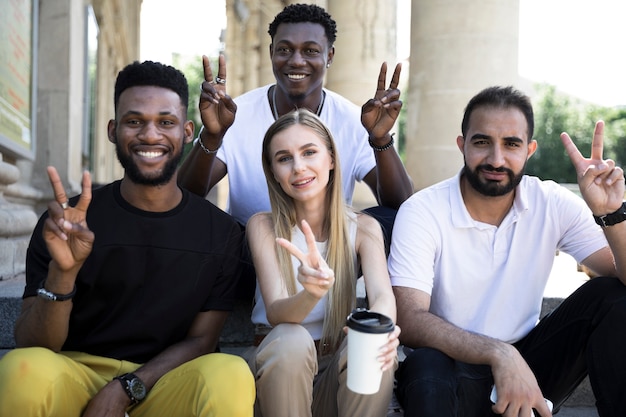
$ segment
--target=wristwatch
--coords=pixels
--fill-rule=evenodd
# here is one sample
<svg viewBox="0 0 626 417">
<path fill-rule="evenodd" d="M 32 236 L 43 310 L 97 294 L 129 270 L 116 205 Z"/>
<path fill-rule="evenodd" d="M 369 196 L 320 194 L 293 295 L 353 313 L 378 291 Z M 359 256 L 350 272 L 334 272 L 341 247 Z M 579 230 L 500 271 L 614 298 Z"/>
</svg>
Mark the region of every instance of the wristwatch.
<svg viewBox="0 0 626 417">
<path fill-rule="evenodd" d="M 136 404 L 143 400 L 146 396 L 147 392 L 146 388 L 142 380 L 133 373 L 127 373 L 114 378 L 120 382 L 126 393 L 130 399 L 132 404 Z"/>
<path fill-rule="evenodd" d="M 626 202 L 623 202 L 622 206 L 616 211 L 612 213 L 601 216 L 593 216 L 597 224 L 603 227 L 613 226 L 613 225 L 617 224 L 626 220 Z"/>
</svg>

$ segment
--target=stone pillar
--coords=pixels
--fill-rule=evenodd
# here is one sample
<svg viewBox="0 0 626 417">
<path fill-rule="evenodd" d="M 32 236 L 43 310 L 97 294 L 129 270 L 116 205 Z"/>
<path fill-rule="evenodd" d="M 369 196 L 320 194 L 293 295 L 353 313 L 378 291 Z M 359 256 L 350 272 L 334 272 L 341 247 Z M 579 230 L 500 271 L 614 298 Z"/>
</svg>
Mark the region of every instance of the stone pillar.
<svg viewBox="0 0 626 417">
<path fill-rule="evenodd" d="M 375 94 L 377 79 L 382 61 L 388 61 L 387 81 L 391 79 L 396 62 L 396 2 L 387 0 L 329 0 L 327 10 L 332 17 L 337 23 L 338 35 L 335 44 L 335 58 L 327 73 L 326 87 L 342 95 L 360 106 Z"/>
<path fill-rule="evenodd" d="M 3 161 L 2 155 L 0 152 L 0 281 L 11 278 L 22 273 L 25 269 L 25 263 L 26 251 L 31 233 L 37 221 L 37 217 L 31 207 L 6 201 L 4 194 L 10 186 L 16 184 L 20 178 L 20 172 L 18 167 Z M 14 194 L 19 194 L 14 191 Z"/>
<path fill-rule="evenodd" d="M 82 159 L 81 148 L 83 119 L 84 75 L 84 30 L 85 10 L 84 2 L 80 0 L 52 0 L 39 3 L 39 13 L 38 83 L 37 134 L 37 152 L 33 176 L 33 184 L 42 190 L 50 190 L 46 169 L 47 164 L 55 166 L 65 184 L 69 187 L 68 194 L 79 193 L 82 168 Z"/>
<path fill-rule="evenodd" d="M 373 96 L 376 90 L 377 80 L 382 62 L 388 61 L 387 85 L 391 78 L 396 62 L 396 1 L 382 0 L 328 0 L 327 11 L 337 23 L 337 39 L 335 43 L 335 54 L 333 62 L 327 72 L 325 87 L 340 94 L 360 106 Z M 360 209 L 377 204 L 375 198 L 366 183 L 356 183 L 353 199 L 356 208 Z"/>
<path fill-rule="evenodd" d="M 464 108 L 468 100 L 483 88 L 494 85 L 514 85 L 518 83 L 518 56 L 519 0 L 458 0 L 453 2 L 445 0 L 412 0 L 411 19 L 411 48 L 408 96 L 405 104 L 407 111 L 407 142 L 405 163 L 417 190 L 456 174 L 463 164 L 462 157 L 456 145 L 456 137 L 462 132 L 460 127 Z"/>
</svg>

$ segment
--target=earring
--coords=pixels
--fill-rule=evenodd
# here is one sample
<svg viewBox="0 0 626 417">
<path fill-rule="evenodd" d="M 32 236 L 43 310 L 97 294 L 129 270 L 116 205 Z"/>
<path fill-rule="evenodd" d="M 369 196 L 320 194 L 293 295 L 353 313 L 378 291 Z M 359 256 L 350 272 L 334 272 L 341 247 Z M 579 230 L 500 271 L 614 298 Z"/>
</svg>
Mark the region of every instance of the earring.
<svg viewBox="0 0 626 417">
<path fill-rule="evenodd" d="M 329 68 L 330 67 L 330 63 L 327 63 L 326 66 L 326 68 Z"/>
</svg>

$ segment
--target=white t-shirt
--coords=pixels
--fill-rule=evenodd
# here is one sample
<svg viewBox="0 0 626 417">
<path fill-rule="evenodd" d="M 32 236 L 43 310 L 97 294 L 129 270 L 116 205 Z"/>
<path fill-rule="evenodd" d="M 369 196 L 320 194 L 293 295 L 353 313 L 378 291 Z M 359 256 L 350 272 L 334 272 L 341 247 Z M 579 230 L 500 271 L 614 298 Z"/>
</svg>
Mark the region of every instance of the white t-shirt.
<svg viewBox="0 0 626 417">
<path fill-rule="evenodd" d="M 461 195 L 459 175 L 420 191 L 412 196 L 401 206 L 395 221 L 389 264 L 389 269 L 392 285 L 418 289 L 431 295 L 430 312 L 461 328 L 512 343 L 524 337 L 536 324 L 539 318 L 543 294 L 552 266 L 557 249 L 569 254 L 579 262 L 608 244 L 602 230 L 594 221 L 590 210 L 583 199 L 552 181 L 542 181 L 535 177 L 525 176 L 517 189 L 513 206 L 499 227 L 475 221 L 467 211 Z"/>
<path fill-rule="evenodd" d="M 262 142 L 267 129 L 275 121 L 267 97 L 267 93 L 271 85 L 267 85 L 250 91 L 236 98 L 237 109 L 235 121 L 226 133 L 222 144 L 216 156 L 227 165 L 229 188 L 229 195 L 227 211 L 244 226 L 252 215 L 258 212 L 270 211 L 270 206 L 266 182 L 262 167 Z M 342 171 L 343 189 L 347 204 L 351 205 L 355 181 L 361 181 L 376 165 L 374 154 L 368 143 L 368 134 L 360 120 L 361 112 L 358 106 L 330 90 L 325 90 L 326 96 L 320 117 L 332 133 L 337 147 Z"/>
</svg>

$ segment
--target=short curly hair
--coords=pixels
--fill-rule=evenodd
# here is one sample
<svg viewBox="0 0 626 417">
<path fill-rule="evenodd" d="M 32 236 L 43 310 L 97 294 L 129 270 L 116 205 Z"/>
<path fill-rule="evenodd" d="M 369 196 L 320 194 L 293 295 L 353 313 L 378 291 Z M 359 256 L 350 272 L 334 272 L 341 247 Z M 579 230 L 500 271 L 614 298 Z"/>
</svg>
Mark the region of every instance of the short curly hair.
<svg viewBox="0 0 626 417">
<path fill-rule="evenodd" d="M 137 86 L 154 86 L 169 89 L 177 93 L 186 112 L 188 108 L 189 93 L 188 84 L 185 75 L 180 71 L 174 67 L 157 62 L 149 61 L 140 62 L 136 61 L 123 68 L 119 73 L 116 80 L 114 92 L 114 102 L 116 112 L 120 96 L 126 89 Z"/>
<path fill-rule="evenodd" d="M 324 27 L 325 34 L 331 47 L 334 44 L 337 32 L 336 23 L 331 17 L 323 8 L 313 4 L 298 4 L 287 5 L 280 13 L 275 16 L 274 20 L 270 23 L 268 32 L 273 42 L 278 26 L 282 23 L 317 23 Z"/>
</svg>

